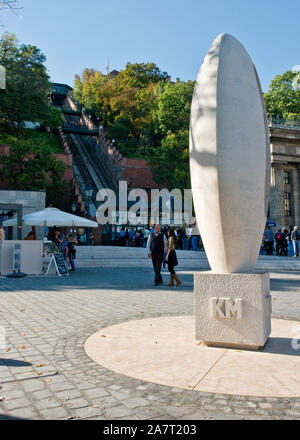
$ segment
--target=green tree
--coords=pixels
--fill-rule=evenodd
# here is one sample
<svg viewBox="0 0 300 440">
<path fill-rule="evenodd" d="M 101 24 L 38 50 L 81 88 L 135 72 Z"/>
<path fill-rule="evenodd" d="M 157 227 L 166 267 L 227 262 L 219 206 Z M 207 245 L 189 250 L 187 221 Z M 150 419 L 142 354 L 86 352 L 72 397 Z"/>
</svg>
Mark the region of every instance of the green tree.
<svg viewBox="0 0 300 440">
<path fill-rule="evenodd" d="M 166 80 L 168 76 L 167 72 L 162 72 L 156 64 L 147 62 L 149 63 L 127 63 L 125 69 L 120 72 L 116 79 L 119 86 L 119 91 L 129 87 L 137 88 L 139 89 L 147 87 L 151 83 L 156 83 L 162 80 Z"/>
<path fill-rule="evenodd" d="M 172 189 L 177 188 L 181 189 L 190 188 L 189 154 L 189 129 L 181 130 L 175 133 L 170 133 L 162 140 L 161 145 L 155 148 L 152 152 L 152 155 L 148 159 L 152 169 L 155 180 L 163 184 L 167 187 Z"/>
<path fill-rule="evenodd" d="M 268 92 L 265 95 L 265 99 L 268 116 L 273 116 L 285 119 L 293 119 L 300 120 L 300 72 L 286 71 L 283 75 L 278 75 L 271 81 Z"/>
<path fill-rule="evenodd" d="M 44 64 L 46 58 L 36 46 L 28 45 L 24 45 L 18 46 L 18 42 L 14 34 L 5 33 L 0 40 L 0 64 L 4 66 L 6 70 L 6 89 L 0 102 L 0 112 L 3 118 L 8 120 L 11 126 L 16 128 L 17 132 L 20 133 L 24 121 L 43 121 L 49 113 L 50 109 L 48 98 L 50 87 L 49 79 Z"/>
<path fill-rule="evenodd" d="M 44 125 L 48 126 L 52 129 L 58 129 L 59 126 L 61 126 L 63 119 L 62 112 L 60 108 L 56 107 L 50 107 L 48 114 L 47 114 L 45 119 L 42 121 Z"/>
<path fill-rule="evenodd" d="M 194 82 L 181 82 L 175 84 L 167 83 L 164 85 L 159 84 L 157 88 L 158 93 L 157 108 L 154 112 L 154 121 L 157 132 L 160 132 L 164 137 L 169 132 L 173 133 L 183 129 L 187 129 L 189 125 L 190 111 L 191 104 L 194 87 Z"/>
<path fill-rule="evenodd" d="M 0 155 L 0 179 L 8 183 L 9 189 L 22 190 L 45 190 L 51 194 L 59 193 L 61 185 L 65 185 L 62 181 L 63 175 L 66 167 L 64 163 L 56 160 L 55 156 L 51 152 L 46 142 L 41 141 L 37 144 L 32 142 L 32 140 L 23 140 L 18 142 L 10 148 L 10 155 Z"/>
<path fill-rule="evenodd" d="M 162 71 L 153 63 L 127 63 L 125 69 L 120 71 L 117 76 L 105 76 L 92 69 L 85 69 L 81 76 L 75 75 L 75 95 L 91 111 L 100 118 L 105 127 L 107 137 L 115 140 L 116 146 L 124 156 L 145 158 L 151 164 L 156 180 L 166 185 L 183 188 L 188 186 L 189 177 L 188 154 L 188 133 L 191 102 L 195 83 L 189 82 L 184 82 L 173 84 L 169 82 L 167 73 Z"/>
</svg>

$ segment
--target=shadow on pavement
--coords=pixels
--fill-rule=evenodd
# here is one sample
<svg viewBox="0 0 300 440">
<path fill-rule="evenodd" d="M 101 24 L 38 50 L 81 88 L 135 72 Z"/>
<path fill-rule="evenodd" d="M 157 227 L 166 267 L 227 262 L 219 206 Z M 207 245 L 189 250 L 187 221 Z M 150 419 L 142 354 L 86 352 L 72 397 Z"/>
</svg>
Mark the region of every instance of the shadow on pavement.
<svg viewBox="0 0 300 440">
<path fill-rule="evenodd" d="M 0 357 L 0 366 L 3 365 L 7 366 L 8 367 L 25 367 L 33 365 L 30 362 L 20 361 L 13 359 L 1 359 Z"/>
</svg>

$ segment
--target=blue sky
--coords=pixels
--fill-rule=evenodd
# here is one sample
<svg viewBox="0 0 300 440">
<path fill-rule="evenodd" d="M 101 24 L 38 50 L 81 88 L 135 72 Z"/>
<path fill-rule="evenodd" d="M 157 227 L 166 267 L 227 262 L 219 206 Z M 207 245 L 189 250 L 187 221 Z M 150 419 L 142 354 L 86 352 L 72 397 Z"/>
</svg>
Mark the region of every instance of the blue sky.
<svg viewBox="0 0 300 440">
<path fill-rule="evenodd" d="M 0 33 L 7 31 L 15 33 L 21 43 L 37 45 L 47 57 L 47 67 L 52 80 L 73 85 L 74 73 L 81 73 L 85 67 L 92 67 L 105 72 L 106 58 L 110 59 L 110 70 L 124 68 L 126 62 L 154 62 L 164 71 L 168 72 L 174 80 L 177 76 L 183 80 L 194 80 L 210 44 L 221 32 L 227 32 L 238 38 L 248 51 L 257 68 L 264 92 L 274 76 L 300 64 L 300 35 L 299 30 L 300 0 L 230 0 L 81 0 L 19 0 L 23 8 L 17 15 L 2 11 L 0 22 L 5 26 L 0 28 Z"/>
</svg>

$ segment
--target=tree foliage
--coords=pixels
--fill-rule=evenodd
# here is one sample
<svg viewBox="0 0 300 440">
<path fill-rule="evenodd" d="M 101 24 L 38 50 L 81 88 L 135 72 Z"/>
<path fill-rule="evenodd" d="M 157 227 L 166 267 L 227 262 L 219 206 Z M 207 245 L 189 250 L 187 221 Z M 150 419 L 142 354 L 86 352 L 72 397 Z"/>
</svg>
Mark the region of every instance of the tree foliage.
<svg viewBox="0 0 300 440">
<path fill-rule="evenodd" d="M 105 126 L 107 136 L 115 141 L 117 147 L 121 153 L 128 157 L 142 157 L 151 162 L 157 180 L 171 186 L 175 181 L 181 185 L 189 179 L 188 158 L 185 152 L 188 145 L 187 137 L 183 133 L 187 132 L 189 124 L 189 115 L 194 83 L 190 82 L 171 83 L 167 73 L 162 71 L 153 63 L 127 63 L 126 67 L 116 75 L 104 75 L 100 72 L 93 69 L 85 69 L 81 75 L 75 75 L 75 97 L 84 105 L 94 118 Z M 168 168 L 167 174 L 161 165 L 154 167 L 154 156 L 162 164 L 160 158 L 164 157 L 167 161 L 164 166 Z M 176 141 L 176 146 L 172 149 L 171 140 Z M 185 162 L 177 165 L 177 160 Z M 183 171 L 179 172 L 180 165 Z"/>
<path fill-rule="evenodd" d="M 15 35 L 13 34 L 5 33 L 0 40 L 0 64 L 6 68 L 6 89 L 1 98 L 0 105 L 0 110 L 1 116 L 9 122 L 20 133 L 24 121 L 43 121 L 50 116 L 50 107 L 48 97 L 50 86 L 49 80 L 44 63 L 46 58 L 36 46 L 28 45 L 19 45 Z"/>
<path fill-rule="evenodd" d="M 148 159 L 152 169 L 154 178 L 165 185 L 165 186 L 173 189 L 177 188 L 181 189 L 190 188 L 189 157 L 189 129 L 182 129 L 175 133 L 169 132 L 162 140 L 161 145 L 154 149 L 152 154 Z"/>
<path fill-rule="evenodd" d="M 22 139 L 12 146 L 11 146 L 9 155 L 0 155 L 0 179 L 8 183 L 9 189 L 22 190 L 47 190 L 48 203 L 52 203 L 62 197 L 61 190 L 66 184 L 62 180 L 66 166 L 63 162 L 57 161 L 54 155 L 51 151 L 46 142 L 35 143 L 30 139 L 26 140 Z"/>
<path fill-rule="evenodd" d="M 189 126 L 190 108 L 194 87 L 194 83 L 190 82 L 178 82 L 180 83 L 173 84 L 167 83 L 161 92 L 158 96 L 157 104 L 157 108 L 154 113 L 154 120 L 158 131 L 165 135 L 167 135 L 169 131 L 174 133 Z"/>
<path fill-rule="evenodd" d="M 268 92 L 265 95 L 266 106 L 268 115 L 286 119 L 293 119 L 300 120 L 300 72 L 286 71 L 283 75 L 278 75 L 271 81 Z"/>
</svg>

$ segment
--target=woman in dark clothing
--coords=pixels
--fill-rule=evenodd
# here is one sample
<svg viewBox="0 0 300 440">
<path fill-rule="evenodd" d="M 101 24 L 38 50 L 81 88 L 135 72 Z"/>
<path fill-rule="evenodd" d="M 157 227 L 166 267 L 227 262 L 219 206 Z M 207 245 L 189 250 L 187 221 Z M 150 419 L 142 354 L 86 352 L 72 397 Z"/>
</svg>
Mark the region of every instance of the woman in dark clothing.
<svg viewBox="0 0 300 440">
<path fill-rule="evenodd" d="M 174 267 L 178 265 L 178 263 L 175 248 L 176 250 L 177 240 L 173 229 L 168 230 L 168 245 L 167 250 L 166 261 L 168 265 L 168 269 L 170 273 L 170 281 L 168 285 L 166 286 L 174 286 L 174 279 L 176 282 L 176 287 L 177 287 L 181 284 L 182 284 L 174 270 Z"/>
<path fill-rule="evenodd" d="M 70 235 L 69 238 L 69 240 L 67 246 L 67 254 L 69 266 L 71 266 L 71 271 L 75 271 L 75 265 L 74 261 L 76 257 L 76 251 L 75 246 L 78 245 L 78 241 L 72 236 L 74 235 Z"/>
</svg>

